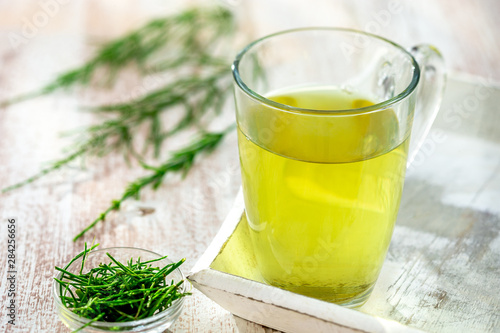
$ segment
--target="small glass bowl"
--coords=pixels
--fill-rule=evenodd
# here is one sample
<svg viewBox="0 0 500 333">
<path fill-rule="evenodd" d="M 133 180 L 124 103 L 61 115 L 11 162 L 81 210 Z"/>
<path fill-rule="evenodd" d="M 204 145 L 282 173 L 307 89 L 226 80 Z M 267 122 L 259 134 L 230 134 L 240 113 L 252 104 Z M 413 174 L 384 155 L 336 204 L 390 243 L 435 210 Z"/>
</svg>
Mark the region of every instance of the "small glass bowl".
<svg viewBox="0 0 500 333">
<path fill-rule="evenodd" d="M 179 316 L 181 312 L 185 297 L 175 300 L 169 308 L 150 317 L 136 321 L 122 322 L 115 323 L 111 322 L 97 321 L 78 332 L 86 332 L 90 333 L 101 332 L 139 332 L 158 333 L 163 332 L 172 325 Z M 117 260 L 123 263 L 128 262 L 132 257 L 134 261 L 139 257 L 144 261 L 151 260 L 162 257 L 161 255 L 153 252 L 137 248 L 123 247 L 112 247 L 114 248 L 101 249 L 92 251 L 87 254 L 86 259 L 85 266 L 89 268 L 96 267 L 101 263 L 108 263 L 112 260 L 105 254 L 108 252 Z M 58 314 L 63 323 L 72 330 L 76 330 L 89 322 L 89 319 L 79 316 L 68 309 L 61 301 L 60 296 L 59 283 L 54 280 L 53 287 L 53 294 L 55 301 Z M 189 283 L 179 268 L 178 268 L 166 277 L 169 281 L 174 279 L 174 283 L 183 280 L 185 281 L 181 286 L 181 293 L 189 292 L 191 288 Z M 67 269 L 69 272 L 78 273 L 81 267 L 81 258 L 71 264 Z M 164 259 L 153 263 L 160 267 L 173 263 L 170 259 Z M 56 277 L 61 280 L 62 273 L 59 273 Z"/>
</svg>

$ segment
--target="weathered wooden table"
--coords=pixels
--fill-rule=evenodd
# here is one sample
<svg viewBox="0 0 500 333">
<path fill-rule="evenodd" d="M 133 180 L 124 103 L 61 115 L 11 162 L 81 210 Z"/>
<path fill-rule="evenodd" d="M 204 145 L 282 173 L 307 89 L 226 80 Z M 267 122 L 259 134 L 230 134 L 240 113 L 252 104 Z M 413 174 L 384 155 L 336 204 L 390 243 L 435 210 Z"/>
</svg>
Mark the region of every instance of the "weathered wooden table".
<svg viewBox="0 0 500 333">
<path fill-rule="evenodd" d="M 409 171 L 398 225 L 382 276 L 399 275 L 398 283 L 387 285 L 379 284 L 364 311 L 433 332 L 454 331 L 500 331 L 499 304 L 500 270 L 500 173 L 499 98 L 490 87 L 500 80 L 500 50 L 498 39 L 500 5 L 494 1 L 372 1 L 267 1 L 221 0 L 216 2 L 231 7 L 237 15 L 242 44 L 256 37 L 282 29 L 305 26 L 342 26 L 373 31 L 406 46 L 422 42 L 432 43 L 441 49 L 451 73 L 464 72 L 486 78 L 475 83 L 488 89 L 469 90 L 463 79 L 451 81 L 445 101 L 446 105 L 432 132 L 419 164 Z M 126 183 L 145 173 L 140 167 L 124 165 L 121 156 L 113 155 L 99 161 L 89 161 L 87 170 L 68 168 L 30 186 L 0 196 L 0 242 L 3 253 L 0 257 L 0 329 L 9 332 L 67 332 L 55 314 L 51 290 L 54 266 L 63 264 L 82 248 L 83 240 L 73 244 L 72 237 L 106 208 L 110 200 L 119 196 Z M 2 1 L 0 8 L 0 99 L 37 88 L 60 71 L 82 63 L 91 53 L 93 42 L 117 36 L 157 15 L 177 11 L 193 1 L 71 1 L 42 1 Z M 140 201 L 130 201 L 85 238 L 90 242 L 94 236 L 104 246 L 135 246 L 188 259 L 184 270 L 188 271 L 208 246 L 229 210 L 240 185 L 235 135 L 230 135 L 214 153 L 199 160 L 186 179 L 171 178 L 156 191 L 145 190 Z M 0 110 L 0 187 L 6 186 L 34 174 L 46 161 L 55 160 L 68 142 L 58 133 L 93 122 L 92 117 L 77 110 L 90 97 L 78 92 L 71 95 L 59 95 L 40 98 Z M 178 322 L 171 328 L 171 332 L 263 332 L 269 329 L 238 319 L 195 290 Z M 7 323 L 8 279 L 7 224 L 9 217 L 16 217 L 16 326 Z M 121 82 L 121 92 L 132 89 L 135 82 Z M 449 276 L 463 283 L 448 286 Z M 24 38 L 16 43 L 12 33 Z M 180 137 L 172 146 L 188 138 Z M 425 289 L 425 294 L 414 293 Z"/>
</svg>

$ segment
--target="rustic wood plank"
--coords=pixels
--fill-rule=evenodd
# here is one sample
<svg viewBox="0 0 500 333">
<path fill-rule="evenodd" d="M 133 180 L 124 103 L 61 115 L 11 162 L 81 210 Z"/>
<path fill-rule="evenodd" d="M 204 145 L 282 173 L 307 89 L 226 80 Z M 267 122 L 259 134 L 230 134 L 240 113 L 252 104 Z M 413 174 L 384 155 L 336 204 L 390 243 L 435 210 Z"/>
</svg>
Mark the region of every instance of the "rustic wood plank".
<svg viewBox="0 0 500 333">
<path fill-rule="evenodd" d="M 373 295 L 361 310 L 367 313 L 393 319 L 408 325 L 433 332 L 497 332 L 500 328 L 500 295 L 493 291 L 500 289 L 500 198 L 500 135 L 496 129 L 500 124 L 498 106 L 500 102 L 500 86 L 490 86 L 485 80 L 475 85 L 459 80 L 450 80 L 442 111 L 416 160 L 417 166 L 409 168 L 397 224 L 386 261 Z M 473 109 L 469 107 L 471 99 L 479 103 Z M 457 112 L 456 105 L 462 105 L 464 113 Z"/>
<path fill-rule="evenodd" d="M 71 237 L 97 215 L 111 199 L 117 197 L 126 183 L 144 173 L 138 167 L 125 167 L 120 156 L 111 156 L 98 163 L 90 163 L 87 171 L 71 169 L 60 172 L 34 185 L 0 197 L 0 243 L 6 249 L 6 217 L 15 216 L 19 221 L 17 255 L 19 260 L 18 283 L 19 324 L 16 328 L 6 324 L 5 307 L 0 309 L 0 328 L 12 332 L 67 332 L 54 313 L 50 289 L 53 266 L 62 264 L 81 248 L 82 242 L 72 244 Z M 240 184 L 235 136 L 231 136 L 213 155 L 203 160 L 184 181 L 173 178 L 157 192 L 145 191 L 140 202 L 131 201 L 91 234 L 88 239 L 95 235 L 103 246 L 136 246 L 171 254 L 173 258 L 188 257 L 185 270 L 189 270 L 211 241 L 228 211 Z M 118 35 L 154 16 L 174 11 L 195 1 L 151 1 L 73 1 L 63 5 L 36 34 L 18 48 L 13 49 L 8 36 L 12 32 L 22 34 L 23 24 L 42 10 L 39 1 L 8 1 L 0 2 L 0 98 L 28 91 L 48 81 L 55 73 L 80 63 L 94 48 L 88 44 Z M 500 10 L 499 2 L 492 0 L 456 2 L 423 0 L 418 2 L 404 2 L 404 10 L 381 27 L 380 34 L 407 46 L 420 42 L 431 42 L 442 50 L 451 71 L 462 71 L 500 81 L 500 70 L 496 63 L 500 57 L 496 34 L 500 29 L 496 15 Z M 2 186 L 21 180 L 37 171 L 44 162 L 57 158 L 67 142 L 59 137 L 57 133 L 91 122 L 92 118 L 76 110 L 78 105 L 90 98 L 77 93 L 69 97 L 62 95 L 42 98 L 0 110 L 0 182 Z M 294 2 L 280 0 L 264 1 L 219 0 L 236 11 L 240 24 L 240 45 L 264 34 L 287 28 L 316 25 L 343 26 L 363 29 L 376 18 L 375 14 L 388 8 L 388 2 L 380 0 L 368 2 L 346 0 Z M 229 313 L 196 291 L 172 331 L 177 332 L 209 332 L 264 331 L 260 326 L 235 320 Z M 433 291 L 423 299 L 424 305 L 446 308 L 456 296 Z M 449 252 L 456 246 L 466 246 L 470 237 L 482 237 L 480 225 L 463 230 L 462 242 L 450 243 L 445 250 Z M 5 304 L 6 256 L 0 255 L 1 304 Z M 484 216 L 467 215 L 466 211 L 452 213 L 462 221 L 479 221 L 493 223 Z M 490 179 L 479 193 L 475 202 L 487 201 L 488 186 L 497 187 L 496 179 Z M 467 325 L 495 314 L 486 312 L 481 316 L 471 317 Z M 418 321 L 416 315 L 401 313 L 402 320 Z M 154 208 L 154 213 L 142 216 L 141 211 L 143 207 Z M 392 304 L 402 296 L 394 285 Z M 130 89 L 134 82 L 124 82 L 122 89 Z M 104 100 L 113 97 L 103 92 L 99 97 Z"/>
</svg>

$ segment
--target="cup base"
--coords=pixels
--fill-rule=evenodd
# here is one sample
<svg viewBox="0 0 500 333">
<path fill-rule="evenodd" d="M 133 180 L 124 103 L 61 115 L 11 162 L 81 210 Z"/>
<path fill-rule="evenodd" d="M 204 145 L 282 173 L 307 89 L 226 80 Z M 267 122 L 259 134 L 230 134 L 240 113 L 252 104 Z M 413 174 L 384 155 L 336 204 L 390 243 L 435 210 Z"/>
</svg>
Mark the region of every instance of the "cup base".
<svg viewBox="0 0 500 333">
<path fill-rule="evenodd" d="M 374 288 L 374 284 L 362 293 L 358 295 L 354 298 L 352 298 L 341 303 L 337 302 L 331 302 L 340 305 L 347 308 L 358 308 L 362 306 L 366 303 L 372 292 Z"/>
<path fill-rule="evenodd" d="M 276 287 L 309 297 L 332 303 L 349 308 L 358 308 L 365 304 L 374 288 L 374 283 L 369 285 L 360 286 L 356 288 L 350 288 L 347 290 L 340 288 L 337 290 L 331 287 L 316 287 L 308 286 L 286 285 L 282 285 L 266 281 L 267 283 Z"/>
</svg>

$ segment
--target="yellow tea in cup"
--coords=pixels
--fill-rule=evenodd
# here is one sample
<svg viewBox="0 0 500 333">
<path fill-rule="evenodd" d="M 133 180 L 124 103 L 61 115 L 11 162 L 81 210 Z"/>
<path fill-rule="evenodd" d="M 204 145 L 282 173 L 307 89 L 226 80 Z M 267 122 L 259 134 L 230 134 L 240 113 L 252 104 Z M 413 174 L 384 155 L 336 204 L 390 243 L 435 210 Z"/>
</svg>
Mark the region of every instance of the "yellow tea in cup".
<svg viewBox="0 0 500 333">
<path fill-rule="evenodd" d="M 341 303 L 370 290 L 377 278 L 389 245 L 401 197 L 406 166 L 408 138 L 394 148 L 394 138 L 398 138 L 398 122 L 393 111 L 389 111 L 337 118 L 330 124 L 326 118 L 320 127 L 315 120 L 309 123 L 301 121 L 295 129 L 291 113 L 283 112 L 278 115 L 284 118 L 273 121 L 287 124 L 262 146 L 255 143 L 239 129 L 238 137 L 246 212 L 258 266 L 263 277 L 270 284 L 305 295 L 334 302 Z M 304 88 L 283 90 L 278 94 L 267 96 L 270 100 L 298 108 L 320 110 L 344 110 L 373 105 L 368 99 L 354 93 L 330 87 L 310 87 Z M 263 126 L 270 121 L 262 109 L 263 115 L 254 117 L 256 127 Z M 291 137 L 301 135 L 300 144 L 290 145 Z M 324 129 L 332 129 L 325 138 Z M 324 148 L 318 142 L 325 143 Z"/>
</svg>

